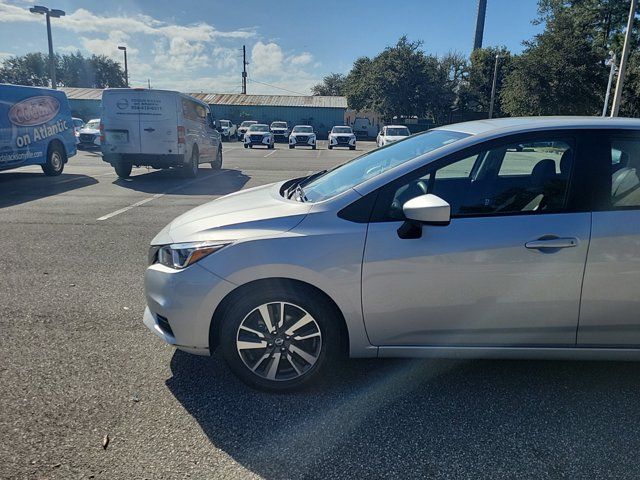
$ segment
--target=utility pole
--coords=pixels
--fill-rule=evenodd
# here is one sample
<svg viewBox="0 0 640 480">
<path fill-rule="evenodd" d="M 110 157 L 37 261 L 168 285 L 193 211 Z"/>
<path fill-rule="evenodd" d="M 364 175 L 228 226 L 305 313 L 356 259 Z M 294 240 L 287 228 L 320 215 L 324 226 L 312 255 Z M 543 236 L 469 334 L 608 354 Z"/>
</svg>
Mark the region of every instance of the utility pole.
<svg viewBox="0 0 640 480">
<path fill-rule="evenodd" d="M 243 62 L 242 83 L 242 94 L 247 94 L 247 75 L 246 66 L 249 64 L 246 60 L 246 47 L 247 46 L 243 45 Z"/>
<path fill-rule="evenodd" d="M 148 89 L 151 89 L 150 80 L 148 77 Z"/>
<path fill-rule="evenodd" d="M 484 28 L 486 13 L 487 0 L 479 0 L 478 5 L 478 9 L 477 16 L 475 33 L 473 50 L 477 49 L 482 48 L 483 36 Z"/>
<path fill-rule="evenodd" d="M 622 95 L 626 65 L 630 51 L 630 40 L 632 32 L 637 3 L 637 0 L 631 0 L 630 10 L 623 48 L 622 56 L 619 67 L 615 93 L 611 113 L 611 117 L 616 117 L 618 116 Z"/>
<path fill-rule="evenodd" d="M 611 56 L 609 60 L 610 64 L 610 71 L 608 81 L 605 98 L 603 107 L 602 116 L 605 117 L 607 110 L 611 91 L 612 83 L 616 68 L 616 56 L 614 52 L 610 52 Z"/>
<path fill-rule="evenodd" d="M 489 112 L 488 117 L 490 120 L 493 116 L 495 98 L 496 86 L 497 82 L 498 64 L 500 56 L 496 53 L 495 61 L 493 77 L 491 95 Z"/>
</svg>

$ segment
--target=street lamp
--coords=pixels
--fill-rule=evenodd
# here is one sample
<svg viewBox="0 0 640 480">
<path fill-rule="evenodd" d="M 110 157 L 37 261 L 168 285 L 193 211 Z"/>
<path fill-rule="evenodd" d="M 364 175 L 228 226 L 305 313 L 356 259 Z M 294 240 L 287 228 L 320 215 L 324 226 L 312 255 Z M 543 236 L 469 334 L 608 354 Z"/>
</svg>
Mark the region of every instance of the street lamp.
<svg viewBox="0 0 640 480">
<path fill-rule="evenodd" d="M 46 19 L 47 32 L 48 40 L 50 75 L 53 90 L 57 88 L 57 82 L 55 68 L 55 64 L 52 41 L 50 18 L 59 18 L 66 15 L 63 10 L 54 9 L 50 9 L 44 6 L 35 6 L 28 9 L 32 13 L 45 15 Z"/>
<path fill-rule="evenodd" d="M 125 76 L 126 86 L 129 87 L 128 79 L 128 75 L 127 56 L 127 47 L 125 46 L 118 46 L 118 49 L 123 51 L 124 53 L 124 64 Z"/>
<path fill-rule="evenodd" d="M 498 69 L 498 63 L 500 58 L 500 54 L 496 54 L 495 59 L 494 71 L 493 76 L 491 94 L 490 101 L 490 105 L 488 117 L 490 120 L 493 116 L 496 89 Z"/>
</svg>

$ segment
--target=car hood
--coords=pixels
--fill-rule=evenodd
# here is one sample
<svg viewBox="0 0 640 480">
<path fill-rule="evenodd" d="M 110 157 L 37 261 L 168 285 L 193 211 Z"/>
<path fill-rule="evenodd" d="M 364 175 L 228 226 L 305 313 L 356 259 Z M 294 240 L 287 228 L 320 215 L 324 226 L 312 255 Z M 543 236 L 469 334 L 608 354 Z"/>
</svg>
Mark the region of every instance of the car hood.
<svg viewBox="0 0 640 480">
<path fill-rule="evenodd" d="M 203 241 L 219 241 L 238 240 L 268 236 L 289 231 L 300 223 L 310 210 L 312 204 L 289 201 L 280 196 L 279 191 L 284 182 L 280 182 L 237 192 L 217 199 L 190 210 L 173 220 L 152 240 L 151 245 Z"/>
<path fill-rule="evenodd" d="M 79 130 L 79 133 L 84 134 L 98 134 L 100 133 L 99 129 L 87 128 L 83 128 Z"/>
<path fill-rule="evenodd" d="M 384 136 L 385 141 L 393 142 L 401 140 L 407 138 L 407 136 Z"/>
</svg>

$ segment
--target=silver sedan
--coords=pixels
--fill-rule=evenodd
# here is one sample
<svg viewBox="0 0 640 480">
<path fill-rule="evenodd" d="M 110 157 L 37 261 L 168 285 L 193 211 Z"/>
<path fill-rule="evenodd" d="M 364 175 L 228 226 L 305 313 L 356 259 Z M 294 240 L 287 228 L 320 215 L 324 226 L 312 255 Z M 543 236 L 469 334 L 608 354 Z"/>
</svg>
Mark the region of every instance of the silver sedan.
<svg viewBox="0 0 640 480">
<path fill-rule="evenodd" d="M 436 356 L 511 358 L 640 359 L 640 159 L 640 120 L 556 117 L 499 119 L 451 125 L 418 134 L 363 155 L 333 170 L 234 193 L 193 209 L 171 222 L 152 241 L 146 278 L 147 307 L 143 322 L 164 341 L 190 353 L 207 355 L 218 346 L 233 372 L 252 386 L 273 391 L 296 389 L 316 379 L 342 353 L 355 357 L 413 357 Z"/>
</svg>

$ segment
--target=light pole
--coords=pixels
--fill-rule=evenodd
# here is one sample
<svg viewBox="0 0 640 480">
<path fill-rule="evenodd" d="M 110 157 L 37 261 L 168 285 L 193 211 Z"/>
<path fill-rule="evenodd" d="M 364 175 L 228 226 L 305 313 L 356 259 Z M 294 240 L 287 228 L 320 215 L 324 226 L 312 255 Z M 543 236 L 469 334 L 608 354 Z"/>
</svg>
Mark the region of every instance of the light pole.
<svg viewBox="0 0 640 480">
<path fill-rule="evenodd" d="M 54 9 L 50 9 L 44 6 L 35 6 L 28 9 L 32 13 L 45 15 L 46 20 L 49 55 L 50 76 L 53 90 L 57 88 L 57 82 L 55 68 L 55 62 L 53 50 L 50 17 L 57 18 L 65 16 L 65 12 L 62 10 Z"/>
<path fill-rule="evenodd" d="M 610 95 L 613 78 L 616 70 L 616 56 L 614 52 L 610 52 L 611 57 L 608 61 L 610 64 L 610 70 L 606 93 L 603 107 L 602 116 L 605 117 L 607 111 Z"/>
<path fill-rule="evenodd" d="M 630 10 L 627 27 L 622 54 L 618 70 L 618 75 L 611 113 L 610 117 L 616 117 L 618 116 L 622 95 L 626 65 L 630 51 L 630 39 L 633 27 L 633 23 L 635 16 L 637 0 L 631 0 Z"/>
<path fill-rule="evenodd" d="M 127 47 L 125 46 L 118 46 L 118 49 L 123 51 L 124 53 L 124 64 L 125 76 L 126 86 L 129 87 L 128 76 L 127 54 Z"/>
<path fill-rule="evenodd" d="M 495 96 L 498 68 L 498 64 L 500 56 L 499 54 L 496 54 L 495 61 L 494 70 L 491 93 L 489 113 L 488 118 L 491 119 L 493 115 Z"/>
</svg>

